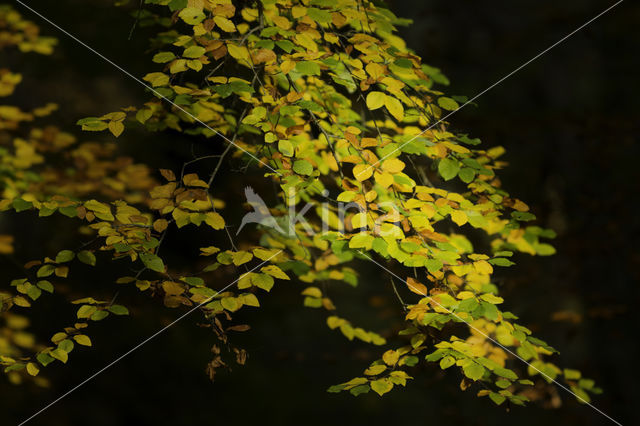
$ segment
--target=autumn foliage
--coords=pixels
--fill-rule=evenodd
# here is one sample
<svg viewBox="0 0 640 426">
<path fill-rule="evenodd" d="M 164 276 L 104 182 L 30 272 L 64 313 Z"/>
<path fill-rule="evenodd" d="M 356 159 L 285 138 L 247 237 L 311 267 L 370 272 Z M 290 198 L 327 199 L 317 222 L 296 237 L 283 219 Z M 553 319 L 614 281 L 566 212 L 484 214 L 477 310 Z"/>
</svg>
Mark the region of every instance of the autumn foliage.
<svg viewBox="0 0 640 426">
<path fill-rule="evenodd" d="M 75 269 L 92 267 L 97 281 L 111 265 L 125 263 L 137 272 L 115 278 L 112 285 L 137 291 L 167 307 L 183 311 L 194 308 L 215 332 L 214 358 L 208 367 L 209 375 L 231 362 L 244 364 L 247 353 L 227 340 L 227 332 L 243 331 L 242 311 L 258 308 L 273 286 L 290 279 L 306 306 L 317 309 L 333 332 L 378 346 L 379 359 L 328 391 L 384 394 L 418 377 L 417 364 L 457 371 L 463 390 L 470 388 L 497 403 L 521 404 L 546 397 L 545 387 L 558 380 L 585 401 L 600 390 L 577 370 L 562 368 L 556 350 L 538 338 L 513 314 L 492 277 L 496 269 L 512 266 L 519 255 L 553 255 L 553 232 L 531 224 L 535 219 L 526 204 L 501 188 L 502 148 L 483 149 L 480 140 L 450 130 L 447 116 L 467 100 L 442 93 L 449 80 L 436 68 L 424 64 L 395 32 L 396 26 L 409 24 L 375 2 L 350 0 L 265 0 L 259 1 L 201 0 L 146 0 L 142 19 L 157 30 L 144 81 L 149 86 L 148 102 L 95 117 L 79 117 L 78 126 L 38 127 L 38 120 L 58 107 L 51 103 L 28 112 L 10 105 L 14 87 L 30 79 L 19 70 L 0 69 L 0 94 L 9 104 L 0 106 L 1 208 L 8 215 L 27 215 L 32 222 L 60 214 L 75 225 L 75 244 L 34 259 L 22 259 L 23 275 L 3 280 L 0 290 L 0 362 L 12 383 L 30 380 L 46 386 L 47 369 L 72 361 L 77 352 L 90 350 L 92 325 L 116 315 L 128 315 L 135 321 L 134 306 L 124 307 L 73 278 Z M 120 151 L 132 127 L 205 139 L 215 162 L 207 174 L 192 173 L 190 159 L 181 170 L 154 170 L 141 159 L 124 156 Z M 267 206 L 275 221 L 287 230 L 291 208 L 313 205 L 291 234 L 268 226 L 250 226 L 235 236 L 241 218 L 224 214 L 231 204 L 242 205 L 244 200 L 217 185 L 219 164 L 232 160 L 244 163 L 245 174 L 261 178 L 267 192 L 276 188 L 276 202 Z M 341 313 L 341 302 L 330 297 L 331 286 L 381 286 L 398 302 L 397 317 L 383 330 L 365 330 Z M 18 50 L 25 55 L 50 54 L 57 42 L 14 9 L 0 5 L 0 50 Z M 192 261 L 174 265 L 161 256 L 166 235 L 195 227 L 212 234 L 212 245 L 181 248 Z M 30 314 L 61 299 L 75 306 L 75 317 L 68 317 L 68 326 L 44 336 L 30 332 Z M 358 267 L 379 268 L 379 282 L 359 281 Z M 11 254 L 18 234 L 0 236 L 0 253 Z M 91 142 L 91 132 L 110 132 L 110 142 Z"/>
</svg>

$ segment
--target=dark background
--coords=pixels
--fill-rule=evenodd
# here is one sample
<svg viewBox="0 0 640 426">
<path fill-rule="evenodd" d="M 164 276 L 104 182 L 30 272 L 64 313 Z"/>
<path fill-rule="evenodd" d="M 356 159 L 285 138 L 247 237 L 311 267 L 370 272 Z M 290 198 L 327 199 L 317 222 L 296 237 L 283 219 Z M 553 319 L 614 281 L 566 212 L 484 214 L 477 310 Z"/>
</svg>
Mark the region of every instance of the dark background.
<svg viewBox="0 0 640 426">
<path fill-rule="evenodd" d="M 628 0 L 479 99 L 478 106 L 468 106 L 451 118 L 452 126 L 482 139 L 487 146 L 504 145 L 510 166 L 500 174 L 507 190 L 531 205 L 540 225 L 557 230 L 556 256 L 541 258 L 518 255 L 517 265 L 498 277 L 511 309 L 542 338 L 561 351 L 560 366 L 580 369 L 605 390 L 593 403 L 624 425 L 639 424 L 637 387 L 639 367 L 636 314 L 640 268 L 638 204 L 639 57 L 639 8 Z M 277 285 L 258 311 L 243 316 L 253 329 L 234 340 L 250 351 L 247 365 L 219 375 L 212 385 L 203 373 L 214 340 L 210 331 L 196 327 L 197 318 L 188 318 L 32 420 L 32 425 L 297 424 L 456 424 L 471 425 L 608 424 L 607 419 L 558 389 L 564 405 L 554 411 L 535 404 L 508 412 L 485 399 L 475 398 L 476 389 L 458 390 L 459 373 L 428 368 L 415 370 L 415 380 L 381 399 L 372 394 L 355 398 L 345 394 L 327 394 L 325 388 L 355 376 L 380 353 L 368 346 L 350 342 L 326 327 L 322 315 L 301 306 L 300 282 Z M 472 97 L 612 4 L 604 1 L 478 1 L 406 0 L 389 2 L 399 16 L 415 19 L 412 26 L 401 31 L 409 44 L 428 64 L 442 69 L 452 82 L 446 92 Z M 26 76 L 14 98 L 27 107 L 55 101 L 64 107 L 53 117 L 58 125 L 78 133 L 73 123 L 79 118 L 109 112 L 127 104 L 138 105 L 148 97 L 141 86 L 26 10 L 21 11 L 42 26 L 44 32 L 59 37 L 60 43 L 53 58 L 22 57 L 11 65 Z M 122 301 L 135 303 L 134 318 L 112 319 L 94 328 L 94 349 L 74 352 L 69 365 L 46 369 L 52 376 L 52 388 L 15 387 L 0 379 L 0 424 L 17 424 L 178 316 L 178 311 L 158 308 L 156 302 L 133 294 Z M 58 2 L 28 1 L 31 6 L 138 77 L 148 71 L 150 55 L 146 54 L 148 29 L 139 29 L 127 40 L 134 19 L 106 1 L 62 1 Z M 363 275 L 360 289 L 335 288 L 335 297 L 359 324 L 375 329 L 398 311 L 392 300 L 377 298 L 380 289 L 389 292 L 378 271 L 362 264 Z M 120 139 L 124 150 L 161 168 L 188 159 L 186 136 L 155 137 L 129 130 Z M 229 169 L 222 180 L 231 192 L 241 190 L 244 176 Z M 16 247 L 28 259 L 42 255 L 42 247 Z M 563 310 L 579 314 L 580 322 L 557 320 Z M 161 155 L 147 158 L 150 143 Z M 33 235 L 47 230 L 30 229 Z"/>
</svg>

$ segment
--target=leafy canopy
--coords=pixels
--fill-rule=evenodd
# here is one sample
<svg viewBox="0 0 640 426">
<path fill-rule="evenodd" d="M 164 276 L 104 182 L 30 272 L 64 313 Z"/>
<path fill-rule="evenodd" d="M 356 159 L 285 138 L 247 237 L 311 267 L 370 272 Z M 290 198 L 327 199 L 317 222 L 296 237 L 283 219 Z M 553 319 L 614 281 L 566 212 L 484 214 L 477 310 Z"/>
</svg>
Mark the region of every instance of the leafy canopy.
<svg viewBox="0 0 640 426">
<path fill-rule="evenodd" d="M 144 164 L 118 154 L 117 143 L 80 142 L 71 134 L 52 127 L 38 128 L 32 122 L 56 109 L 53 104 L 27 112 L 10 105 L 0 105 L 2 211 L 37 211 L 39 221 L 51 215 L 65 215 L 90 242 L 79 249 L 61 248 L 25 265 L 25 274 L 2 288 L 0 361 L 12 382 L 30 378 L 45 385 L 42 369 L 58 362 L 67 363 L 74 348 L 91 346 L 91 324 L 131 312 L 83 285 L 67 291 L 77 268 L 94 268 L 97 281 L 113 261 L 129 262 L 139 272 L 115 279 L 116 285 L 130 287 L 163 301 L 166 307 L 183 309 L 203 303 L 200 310 L 218 336 L 208 374 L 225 365 L 220 346 L 228 346 L 243 365 L 247 352 L 230 344 L 226 333 L 249 329 L 236 321 L 245 309 L 254 309 L 274 286 L 292 278 L 299 283 L 304 305 L 325 313 L 327 326 L 347 337 L 380 346 L 380 357 L 355 378 L 329 388 L 329 392 L 384 394 L 412 379 L 412 368 L 422 362 L 458 372 L 463 390 L 473 386 L 499 406 L 507 400 L 518 405 L 545 395 L 534 382 L 562 380 L 585 402 L 598 388 L 576 370 L 562 369 L 553 362 L 555 350 L 518 322 L 492 279 L 496 269 L 513 265 L 512 254 L 551 255 L 555 249 L 544 241 L 555 233 L 527 224 L 535 218 L 525 203 L 505 192 L 496 173 L 505 166 L 502 148 L 483 149 L 479 140 L 451 130 L 442 117 L 466 99 L 447 95 L 439 89 L 449 81 L 438 69 L 424 64 L 395 32 L 397 25 L 409 24 L 375 2 L 348 0 L 266 0 L 256 1 L 200 0 L 146 0 L 140 19 L 157 30 L 145 80 L 153 89 L 146 103 L 77 121 L 85 132 L 108 131 L 123 144 L 131 126 L 207 139 L 206 148 L 222 162 L 235 158 L 246 163 L 246 173 L 263 177 L 277 188 L 279 202 L 269 208 L 275 218 L 285 218 L 290 208 L 309 203 L 308 226 L 296 224 L 292 235 L 264 226 L 241 234 L 237 242 L 226 227 L 237 219 L 224 213 L 228 203 L 240 203 L 216 184 L 217 167 L 204 176 L 189 171 L 190 161 L 180 171 L 162 170 L 157 174 Z M 326 289 L 340 284 L 383 287 L 401 302 L 397 317 L 384 331 L 368 331 L 343 316 L 339 301 L 331 299 Z M 10 7 L 0 7 L 0 48 L 50 54 L 55 43 Z M 54 303 L 49 293 L 59 293 L 77 308 L 67 327 L 44 339 L 29 332 L 29 313 L 40 305 Z M 171 264 L 159 254 L 167 232 L 177 232 L 196 226 L 211 234 L 211 246 L 181 248 L 192 254 L 190 264 Z M 391 273 L 381 281 L 359 282 L 357 268 L 372 258 Z M 9 96 L 23 76 L 0 69 L 0 96 Z M 13 235 L 0 237 L 0 252 L 13 253 Z M 221 276 L 238 282 L 219 293 Z M 341 217 L 340 202 L 358 206 Z"/>
</svg>

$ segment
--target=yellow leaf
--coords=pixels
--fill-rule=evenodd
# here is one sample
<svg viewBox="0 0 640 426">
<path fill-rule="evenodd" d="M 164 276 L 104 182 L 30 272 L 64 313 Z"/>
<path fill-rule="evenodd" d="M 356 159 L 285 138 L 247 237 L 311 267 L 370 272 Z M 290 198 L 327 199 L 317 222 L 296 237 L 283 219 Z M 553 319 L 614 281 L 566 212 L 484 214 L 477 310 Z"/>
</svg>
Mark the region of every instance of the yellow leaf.
<svg viewBox="0 0 640 426">
<path fill-rule="evenodd" d="M 260 306 L 259 302 L 257 298 L 254 294 L 250 293 L 249 293 L 242 295 L 242 300 L 243 304 L 249 306 L 258 307 Z"/>
<path fill-rule="evenodd" d="M 293 18 L 297 19 L 302 17 L 306 15 L 307 13 L 307 8 L 302 6 L 295 6 L 291 8 L 291 10 Z"/>
<path fill-rule="evenodd" d="M 187 69 L 187 65 L 186 67 L 187 61 L 184 59 L 177 59 L 172 62 L 169 69 L 170 73 L 174 74 L 180 72 L 186 71 Z"/>
<path fill-rule="evenodd" d="M 277 261 L 277 259 L 281 257 L 279 256 L 275 257 L 279 251 L 280 250 L 274 249 L 267 249 L 259 247 L 253 250 L 253 252 L 256 258 L 257 258 L 264 261 L 268 260 Z"/>
<path fill-rule="evenodd" d="M 110 213 L 110 207 L 107 205 L 97 201 L 98 200 L 90 200 L 86 202 L 85 201 L 84 205 L 87 209 L 92 211 L 96 213 Z"/>
<path fill-rule="evenodd" d="M 192 174 L 188 174 L 183 177 L 183 181 L 186 186 L 195 187 L 208 188 L 208 184 L 205 182 L 199 179 L 198 175 L 194 173 L 190 173 Z"/>
<path fill-rule="evenodd" d="M 219 16 L 223 16 L 227 18 L 230 18 L 234 16 L 236 11 L 236 7 L 234 5 L 230 4 L 218 4 L 213 10 L 214 15 Z M 209 3 L 222 3 L 224 2 L 216 1 L 217 2 L 212 1 Z"/>
<path fill-rule="evenodd" d="M 296 64 L 296 62 L 289 60 L 284 60 L 280 65 L 281 71 L 285 74 L 289 73 L 291 70 L 295 68 Z"/>
<path fill-rule="evenodd" d="M 523 212 L 529 211 L 529 206 L 520 200 L 515 200 L 515 202 L 513 206 L 513 209 Z"/>
<path fill-rule="evenodd" d="M 261 267 L 261 272 L 267 273 L 267 274 L 279 279 L 290 280 L 289 276 L 277 266 L 273 265 L 269 265 L 262 268 Z"/>
<path fill-rule="evenodd" d="M 208 246 L 210 247 L 204 247 L 200 248 L 201 254 L 201 256 L 209 256 L 214 254 L 220 251 L 220 249 L 216 247 L 212 246 Z"/>
<path fill-rule="evenodd" d="M 504 302 L 504 299 L 495 295 L 490 293 L 487 293 L 480 296 L 481 299 L 492 304 L 500 304 Z"/>
<path fill-rule="evenodd" d="M 205 223 L 212 227 L 213 229 L 218 230 L 223 229 L 225 225 L 225 222 L 221 215 L 215 212 L 209 212 L 205 214 Z"/>
<path fill-rule="evenodd" d="M 276 62 L 277 58 L 276 54 L 272 50 L 266 49 L 262 48 L 264 49 L 259 49 L 257 53 L 254 53 L 253 57 L 254 61 L 255 64 Z"/>
<path fill-rule="evenodd" d="M 89 337 L 85 335 L 77 335 L 72 338 L 79 344 L 85 346 L 92 346 L 92 343 Z"/>
<path fill-rule="evenodd" d="M 410 291 L 422 296 L 426 296 L 428 295 L 428 291 L 427 287 L 423 284 L 410 277 L 408 278 L 407 279 L 407 285 Z"/>
<path fill-rule="evenodd" d="M 222 30 L 226 32 L 235 32 L 236 30 L 235 26 L 232 21 L 222 16 L 216 16 L 213 18 L 216 25 Z"/>
<path fill-rule="evenodd" d="M 224 308 L 232 312 L 233 312 L 239 309 L 240 307 L 236 298 L 230 297 L 225 297 L 221 299 L 221 303 L 223 307 Z"/>
<path fill-rule="evenodd" d="M 234 252 L 231 254 L 233 263 L 234 265 L 238 266 L 248 262 L 253 258 L 253 254 L 249 252 L 243 251 L 237 251 L 239 252 Z"/>
<path fill-rule="evenodd" d="M 385 188 L 387 188 L 393 184 L 394 182 L 393 176 L 389 173 L 388 172 L 380 173 L 376 172 L 375 175 L 375 181 L 379 184 Z"/>
<path fill-rule="evenodd" d="M 110 121 L 108 124 L 108 128 L 112 134 L 116 137 L 120 136 L 124 130 L 124 126 L 122 122 L 120 121 Z"/>
<path fill-rule="evenodd" d="M 382 92 L 376 91 L 372 91 L 367 95 L 366 102 L 367 107 L 371 110 L 377 109 L 385 105 L 387 99 L 387 95 Z"/>
<path fill-rule="evenodd" d="M 382 169 L 392 174 L 398 173 L 402 171 L 404 169 L 405 165 L 402 161 L 397 158 L 393 158 L 391 159 L 385 160 L 382 164 Z"/>
<path fill-rule="evenodd" d="M 351 222 L 353 229 L 364 228 L 366 228 L 367 224 L 367 220 L 366 213 L 362 212 L 356 214 L 352 217 Z"/>
<path fill-rule="evenodd" d="M 157 219 L 153 224 L 153 226 L 154 230 L 158 232 L 162 232 L 167 229 L 168 225 L 168 221 L 165 219 Z"/>
<path fill-rule="evenodd" d="M 294 37 L 295 41 L 301 46 L 305 48 L 309 51 L 316 52 L 318 51 L 318 47 L 314 40 L 313 40 L 309 34 L 305 33 L 297 33 Z"/>
<path fill-rule="evenodd" d="M 163 86 L 168 84 L 169 82 L 169 78 L 170 77 L 165 74 L 158 72 L 153 72 L 155 73 L 150 73 L 146 75 L 142 78 L 146 81 L 150 82 L 153 87 Z"/>
<path fill-rule="evenodd" d="M 381 396 L 386 393 L 390 391 L 393 387 L 393 384 L 390 379 L 386 378 L 382 378 L 384 379 L 379 379 L 372 382 L 371 383 L 371 389 L 373 390 Z"/>
<path fill-rule="evenodd" d="M 402 121 L 404 117 L 404 109 L 400 101 L 394 97 L 386 96 L 385 103 L 384 103 L 387 109 L 392 116 L 398 121 Z"/>
<path fill-rule="evenodd" d="M 336 316 L 331 316 L 327 318 L 327 325 L 332 329 L 334 329 L 340 326 L 346 322 L 345 320 L 340 318 Z"/>
<path fill-rule="evenodd" d="M 372 62 L 365 67 L 366 70 L 369 74 L 374 80 L 378 80 L 383 74 L 384 76 L 385 68 L 385 67 L 379 64 Z"/>
<path fill-rule="evenodd" d="M 493 273 L 493 268 L 490 263 L 489 263 L 485 260 L 481 260 L 474 262 L 474 264 L 473 265 L 477 272 L 481 274 L 489 275 L 489 274 Z"/>
<path fill-rule="evenodd" d="M 38 367 L 35 363 L 31 362 L 29 362 L 26 367 L 28 374 L 30 374 L 32 376 L 36 376 L 39 372 L 40 371 Z"/>
<path fill-rule="evenodd" d="M 171 198 L 177 186 L 175 182 L 167 183 L 169 184 L 154 187 L 150 192 L 150 196 L 155 199 L 160 198 Z"/>
<path fill-rule="evenodd" d="M 369 375 L 376 375 L 381 373 L 387 369 L 388 368 L 384 365 L 381 364 L 372 366 L 365 370 L 364 374 Z"/>
<path fill-rule="evenodd" d="M 393 350 L 388 350 L 383 354 L 382 358 L 385 363 L 390 366 L 392 366 L 396 364 L 399 358 L 399 355 L 397 351 Z"/>
<path fill-rule="evenodd" d="M 452 220 L 459 226 L 461 226 L 468 222 L 468 218 L 466 214 L 462 211 L 456 210 L 452 211 L 450 215 Z"/>
<path fill-rule="evenodd" d="M 126 117 L 126 113 L 121 111 L 116 111 L 118 112 L 114 112 L 106 114 L 99 118 L 102 120 L 119 121 L 123 121 Z"/>
<path fill-rule="evenodd" d="M 167 296 L 178 295 L 183 294 L 185 290 L 184 288 L 181 284 L 174 282 L 168 281 L 166 281 L 162 283 L 162 287 L 165 292 Z"/>
<path fill-rule="evenodd" d="M 319 298 L 322 297 L 322 293 L 320 289 L 312 286 L 313 287 L 308 287 L 300 293 L 302 295 Z"/>
<path fill-rule="evenodd" d="M 457 298 L 461 300 L 465 300 L 474 297 L 474 293 L 473 293 L 470 291 L 462 291 L 456 295 Z"/>
<path fill-rule="evenodd" d="M 250 58 L 248 49 L 246 47 L 237 45 L 228 42 L 227 46 L 228 52 L 231 56 L 237 60 L 239 64 L 246 66 L 251 66 Z"/>
<path fill-rule="evenodd" d="M 371 177 L 373 173 L 374 168 L 370 165 L 366 164 L 359 164 L 354 167 L 353 172 L 354 177 L 359 181 L 363 181 Z"/>
<path fill-rule="evenodd" d="M 57 348 L 49 353 L 49 355 L 56 359 L 60 360 L 61 362 L 66 363 L 68 360 L 68 353 L 63 350 L 59 348 Z"/>
<path fill-rule="evenodd" d="M 378 194 L 376 191 L 372 190 L 370 191 L 368 191 L 365 195 L 365 199 L 367 202 L 371 202 L 375 200 L 377 198 Z"/>
<path fill-rule="evenodd" d="M 291 26 L 291 22 L 285 17 L 281 16 L 275 16 L 274 18 L 273 16 L 273 21 L 276 26 L 285 30 L 287 30 L 292 27 Z"/>
<path fill-rule="evenodd" d="M 174 209 L 172 212 L 172 216 L 174 219 L 177 227 L 180 228 L 190 223 L 190 217 L 189 213 L 183 210 L 179 209 Z"/>
</svg>

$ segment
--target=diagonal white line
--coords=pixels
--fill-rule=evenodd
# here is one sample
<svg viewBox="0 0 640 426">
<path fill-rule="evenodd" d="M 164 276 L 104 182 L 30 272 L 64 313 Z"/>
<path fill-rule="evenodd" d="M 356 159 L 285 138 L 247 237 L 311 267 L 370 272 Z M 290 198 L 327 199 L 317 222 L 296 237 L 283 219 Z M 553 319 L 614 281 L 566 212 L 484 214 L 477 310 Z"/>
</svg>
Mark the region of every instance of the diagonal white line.
<svg viewBox="0 0 640 426">
<path fill-rule="evenodd" d="M 166 101 L 181 111 L 189 116 L 197 122 L 211 131 L 220 136 L 227 142 L 248 155 L 272 171 L 279 175 L 283 175 L 251 153 L 235 143 L 230 139 L 218 131 L 214 129 L 201 120 L 157 91 L 152 87 L 106 57 L 72 34 L 67 31 L 20 0 L 14 0 L 63 33 L 77 42 L 104 60 L 152 92 L 157 96 Z"/>
<path fill-rule="evenodd" d="M 433 298 L 430 298 L 430 300 L 462 322 L 466 324 L 475 331 L 479 333 L 527 365 L 558 386 L 574 396 L 580 401 L 586 404 L 611 421 L 619 426 L 623 425 L 599 409 L 595 406 L 576 394 L 568 388 L 546 374 L 503 345 L 491 337 L 487 334 L 442 305 Z M 429 298 L 428 294 L 423 294 L 421 290 L 412 285 L 362 251 L 358 250 L 359 253 L 372 262 L 380 267 L 387 272 L 406 284 L 409 287 L 419 294 Z"/>
<path fill-rule="evenodd" d="M 192 313 L 235 284 L 246 275 L 254 271 L 282 252 L 282 250 L 280 250 L 247 272 L 243 274 L 237 279 L 224 287 L 211 296 L 170 323 L 129 350 L 101 369 L 96 372 L 80 383 L 41 409 L 28 418 L 21 422 L 18 426 L 22 426 L 70 394 L 96 377 L 150 341 Z"/>
<path fill-rule="evenodd" d="M 433 124 L 401 145 L 378 160 L 367 168 L 359 172 L 357 177 L 371 169 L 396 152 L 434 127 L 466 106 L 474 101 L 512 76 L 542 56 L 584 28 L 623 2 L 625 0 L 620 0 L 609 7 L 571 32 L 524 63 L 482 91 L 454 110 L 450 112 Z"/>
</svg>

